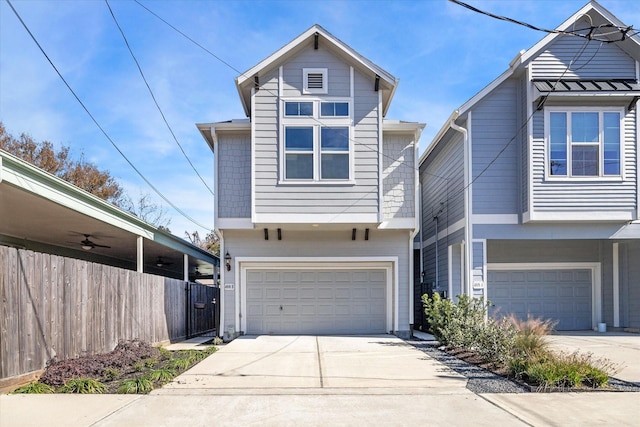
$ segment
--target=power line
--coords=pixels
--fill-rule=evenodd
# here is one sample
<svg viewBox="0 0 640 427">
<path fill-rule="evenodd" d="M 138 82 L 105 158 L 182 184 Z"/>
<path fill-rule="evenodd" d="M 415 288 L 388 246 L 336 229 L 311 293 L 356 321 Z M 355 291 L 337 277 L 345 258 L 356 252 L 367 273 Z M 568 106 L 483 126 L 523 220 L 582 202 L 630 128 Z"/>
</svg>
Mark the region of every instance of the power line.
<svg viewBox="0 0 640 427">
<path fill-rule="evenodd" d="M 128 50 L 132 57 L 145 84 L 164 122 L 172 136 L 175 142 L 178 146 L 191 167 L 196 174 L 200 179 L 204 185 L 214 197 L 214 193 L 197 170 L 177 138 L 158 102 L 149 84 L 135 55 L 132 50 L 123 30 L 119 24 L 111 7 L 108 0 L 104 0 L 114 21 L 123 38 Z"/>
<path fill-rule="evenodd" d="M 449 1 L 477 13 L 488 16 L 492 18 L 520 25 L 533 30 L 544 32 L 551 34 L 559 34 L 584 38 L 588 40 L 596 40 L 605 43 L 613 43 L 625 40 L 626 38 L 635 36 L 639 32 L 629 33 L 633 30 L 633 26 L 622 27 L 611 24 L 605 24 L 598 26 L 592 26 L 575 30 L 567 31 L 555 29 L 553 30 L 540 27 L 521 21 L 508 17 L 494 14 L 490 12 L 484 11 L 459 0 L 449 0 Z M 595 33 L 602 28 L 611 28 L 615 30 L 607 33 Z M 617 39 L 601 38 L 604 36 L 612 35 L 618 33 L 621 37 Z"/>
<path fill-rule="evenodd" d="M 213 229 L 204 225 L 192 218 L 180 209 L 174 204 L 151 183 L 135 166 L 127 157 L 99 123 L 87 107 L 72 88 L 47 54 L 34 35 L 28 27 L 12 4 L 10 0 L 6 0 L 14 13 L 20 22 L 44 56 L 68 89 L 101 132 L 124 159 L 132 168 L 149 186 L 158 195 L 184 217 L 196 225 L 207 230 Z"/>
</svg>

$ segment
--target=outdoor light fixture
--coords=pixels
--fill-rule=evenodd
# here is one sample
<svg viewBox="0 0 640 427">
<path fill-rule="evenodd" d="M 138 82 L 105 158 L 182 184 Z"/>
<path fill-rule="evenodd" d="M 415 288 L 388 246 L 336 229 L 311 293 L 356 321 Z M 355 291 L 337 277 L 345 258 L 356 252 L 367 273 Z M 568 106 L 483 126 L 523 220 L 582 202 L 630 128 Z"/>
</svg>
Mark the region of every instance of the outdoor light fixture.
<svg viewBox="0 0 640 427">
<path fill-rule="evenodd" d="M 94 246 L 87 244 L 83 244 L 81 247 L 83 250 L 88 251 L 94 248 L 92 247 Z"/>
<path fill-rule="evenodd" d="M 231 270 L 231 257 L 228 251 L 227 250 L 225 257 L 224 257 L 226 265 L 227 272 Z"/>
</svg>

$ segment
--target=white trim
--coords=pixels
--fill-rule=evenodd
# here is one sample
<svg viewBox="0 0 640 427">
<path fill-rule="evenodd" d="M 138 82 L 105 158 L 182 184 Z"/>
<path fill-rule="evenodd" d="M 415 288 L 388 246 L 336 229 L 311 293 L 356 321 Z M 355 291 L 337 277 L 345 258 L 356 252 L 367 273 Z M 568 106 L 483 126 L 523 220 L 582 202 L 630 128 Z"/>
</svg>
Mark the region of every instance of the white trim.
<svg viewBox="0 0 640 427">
<path fill-rule="evenodd" d="M 246 316 L 242 315 L 246 310 L 246 272 L 250 269 L 338 269 L 382 269 L 386 271 L 386 330 L 390 332 L 397 332 L 399 309 L 398 297 L 399 293 L 398 287 L 398 257 L 236 257 L 234 264 L 236 275 L 236 325 L 240 325 L 240 331 L 246 332 Z"/>
<path fill-rule="evenodd" d="M 612 273 L 613 301 L 613 327 L 620 327 L 620 303 L 619 262 L 619 243 L 615 242 L 613 245 L 612 252 L 613 250 L 612 259 L 613 269 Z"/>
<path fill-rule="evenodd" d="M 225 303 L 226 299 L 224 286 L 226 278 L 226 267 L 223 255 L 220 260 L 220 275 L 219 298 L 219 326 L 220 330 L 216 332 L 219 337 L 223 336 L 227 326 L 225 323 Z M 220 242 L 220 254 L 227 254 L 226 253 L 225 240 L 223 231 L 219 230 L 215 230 Z"/>
<path fill-rule="evenodd" d="M 346 223 L 367 224 L 378 225 L 378 214 L 357 214 L 341 212 L 333 214 L 330 213 L 326 214 L 294 214 L 269 213 L 257 214 L 252 220 L 253 224 L 264 223 L 271 223 L 275 224 L 290 223 L 300 224 L 309 223 Z"/>
<path fill-rule="evenodd" d="M 472 223 L 475 224 L 519 224 L 518 214 L 474 214 L 472 217 Z"/>
<path fill-rule="evenodd" d="M 544 176 L 545 181 L 581 182 L 586 181 L 606 182 L 610 181 L 623 182 L 625 178 L 625 147 L 627 143 L 625 139 L 625 112 L 623 107 L 609 107 L 605 106 L 593 107 L 551 106 L 544 108 Z M 550 161 L 549 157 L 551 152 L 550 141 L 550 113 L 564 113 L 566 117 L 566 134 L 565 139 L 567 170 L 566 175 L 550 175 Z M 619 175 L 604 174 L 604 113 L 618 113 L 620 118 L 619 127 Z M 573 142 L 571 124 L 572 114 L 581 112 L 598 113 L 598 143 Z M 572 147 L 577 146 L 598 146 L 598 175 L 583 176 L 579 175 L 572 175 Z"/>
<path fill-rule="evenodd" d="M 635 114 L 635 122 L 636 133 L 635 137 L 636 157 L 635 161 L 636 163 L 636 169 L 635 173 L 636 177 L 636 212 L 636 219 L 640 219 L 640 150 L 638 149 L 640 146 L 640 115 L 638 112 L 638 107 L 636 103 Z M 636 80 L 638 81 L 640 78 L 640 61 L 636 60 Z"/>
<path fill-rule="evenodd" d="M 416 229 L 416 217 L 410 217 L 408 218 L 392 218 L 384 221 L 379 224 L 378 229 Z"/>
<path fill-rule="evenodd" d="M 328 94 L 328 68 L 302 68 L 303 78 L 303 94 Z M 308 88 L 308 78 L 309 74 L 322 74 L 322 88 Z"/>
<path fill-rule="evenodd" d="M 527 71 L 527 97 L 526 102 L 527 110 L 527 133 L 528 167 L 526 172 L 528 175 L 528 187 L 527 191 L 528 205 L 527 211 L 523 216 L 523 223 L 530 220 L 529 212 L 534 212 L 534 193 L 533 189 L 535 184 L 533 170 L 534 149 L 533 126 L 534 119 L 532 91 L 532 79 L 533 81 L 531 63 L 526 67 Z"/>
<path fill-rule="evenodd" d="M 256 137 L 255 132 L 255 90 L 253 87 L 251 90 L 251 157 L 251 218 L 254 223 L 257 215 L 256 210 L 256 175 L 255 154 L 256 150 L 255 141 Z"/>
<path fill-rule="evenodd" d="M 251 218 L 217 218 L 217 228 L 222 229 L 253 229 L 254 225 Z"/>
<path fill-rule="evenodd" d="M 413 269 L 414 263 L 414 254 L 413 241 L 415 236 L 414 232 L 409 233 L 408 246 L 409 255 L 408 270 L 408 306 L 409 326 L 411 329 L 414 322 L 414 281 L 414 273 Z"/>
<path fill-rule="evenodd" d="M 487 271 L 492 270 L 542 270 L 565 269 L 591 269 L 592 273 L 592 329 L 597 330 L 597 324 L 602 321 L 601 270 L 601 262 L 589 262 L 557 263 L 553 262 L 551 263 L 491 263 L 487 264 Z"/>
<path fill-rule="evenodd" d="M 278 97 L 280 101 L 283 97 L 283 84 L 284 80 L 283 73 L 283 66 L 281 65 L 278 69 Z"/>
<path fill-rule="evenodd" d="M 353 66 L 350 66 L 350 98 L 353 100 L 355 96 L 355 79 L 354 70 Z M 351 109 L 350 112 L 351 114 Z"/>
<path fill-rule="evenodd" d="M 448 298 L 452 300 L 453 288 L 453 261 L 452 263 L 453 257 L 453 246 L 455 245 L 449 245 L 447 249 L 448 253 L 448 288 Z"/>
<path fill-rule="evenodd" d="M 628 210 L 624 211 L 573 211 L 551 212 L 535 212 L 535 219 L 533 214 L 528 222 L 547 221 L 569 221 L 573 222 L 582 221 L 629 221 L 633 220 L 633 210 Z"/>
<path fill-rule="evenodd" d="M 378 91 L 378 105 L 377 109 L 378 119 L 378 169 L 377 167 L 378 175 L 378 222 L 382 222 L 383 218 L 383 205 L 384 201 L 383 192 L 383 127 L 382 100 L 382 91 Z"/>
</svg>

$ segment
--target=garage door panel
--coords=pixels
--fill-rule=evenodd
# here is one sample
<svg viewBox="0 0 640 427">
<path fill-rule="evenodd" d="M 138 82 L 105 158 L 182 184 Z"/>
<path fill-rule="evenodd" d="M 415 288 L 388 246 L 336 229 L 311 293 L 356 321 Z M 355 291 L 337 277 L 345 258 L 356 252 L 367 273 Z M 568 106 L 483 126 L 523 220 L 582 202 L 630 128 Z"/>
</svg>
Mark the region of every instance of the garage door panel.
<svg viewBox="0 0 640 427">
<path fill-rule="evenodd" d="M 556 330 L 570 330 L 591 329 L 592 323 L 591 315 L 592 305 L 592 281 L 590 269 L 575 269 L 537 270 L 511 270 L 489 271 L 488 282 L 488 298 L 493 304 L 490 311 L 491 315 L 500 317 L 512 313 L 522 319 L 526 319 L 528 315 L 550 319 L 557 322 Z"/>
<path fill-rule="evenodd" d="M 385 333 L 387 313 L 386 288 L 386 273 L 384 269 L 376 270 L 286 270 L 274 272 L 270 278 L 280 277 L 280 282 L 265 283 L 266 273 L 248 269 L 247 276 L 247 333 L 252 334 L 346 334 Z"/>
</svg>

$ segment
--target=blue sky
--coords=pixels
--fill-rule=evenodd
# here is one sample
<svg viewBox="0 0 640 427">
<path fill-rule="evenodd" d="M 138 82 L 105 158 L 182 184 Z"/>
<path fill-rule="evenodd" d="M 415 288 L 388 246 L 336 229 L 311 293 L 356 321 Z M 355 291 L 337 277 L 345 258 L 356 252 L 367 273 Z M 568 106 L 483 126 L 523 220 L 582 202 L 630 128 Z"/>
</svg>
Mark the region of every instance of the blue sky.
<svg viewBox="0 0 640 427">
<path fill-rule="evenodd" d="M 401 80 L 387 118 L 428 123 L 420 142 L 422 153 L 451 112 L 502 73 L 516 54 L 544 37 L 543 33 L 480 15 L 445 0 L 405 1 L 233 1 L 139 0 L 143 4 L 239 71 L 247 70 L 316 23 Z M 102 126 L 135 166 L 171 201 L 202 225 L 213 226 L 213 197 L 184 158 L 156 108 L 104 1 L 98 0 L 13 0 L 12 4 L 73 89 Z M 213 155 L 193 124 L 245 118 L 234 82 L 238 72 L 201 50 L 132 0 L 110 0 L 110 4 L 171 127 L 199 173 L 213 189 Z M 0 119 L 12 134 L 28 133 L 36 139 L 69 146 L 76 157 L 83 153 L 87 159 L 112 172 L 132 197 L 149 192 L 158 203 L 162 201 L 132 169 L 97 128 L 48 63 L 4 0 L 0 0 Z M 490 1 L 468 0 L 475 7 L 547 28 L 554 28 L 587 3 L 583 0 L 512 0 Z M 635 0 L 601 0 L 601 4 L 628 25 L 640 26 L 640 8 Z M 185 230 L 206 232 L 163 203 L 171 219 L 171 231 L 182 238 Z"/>
</svg>

